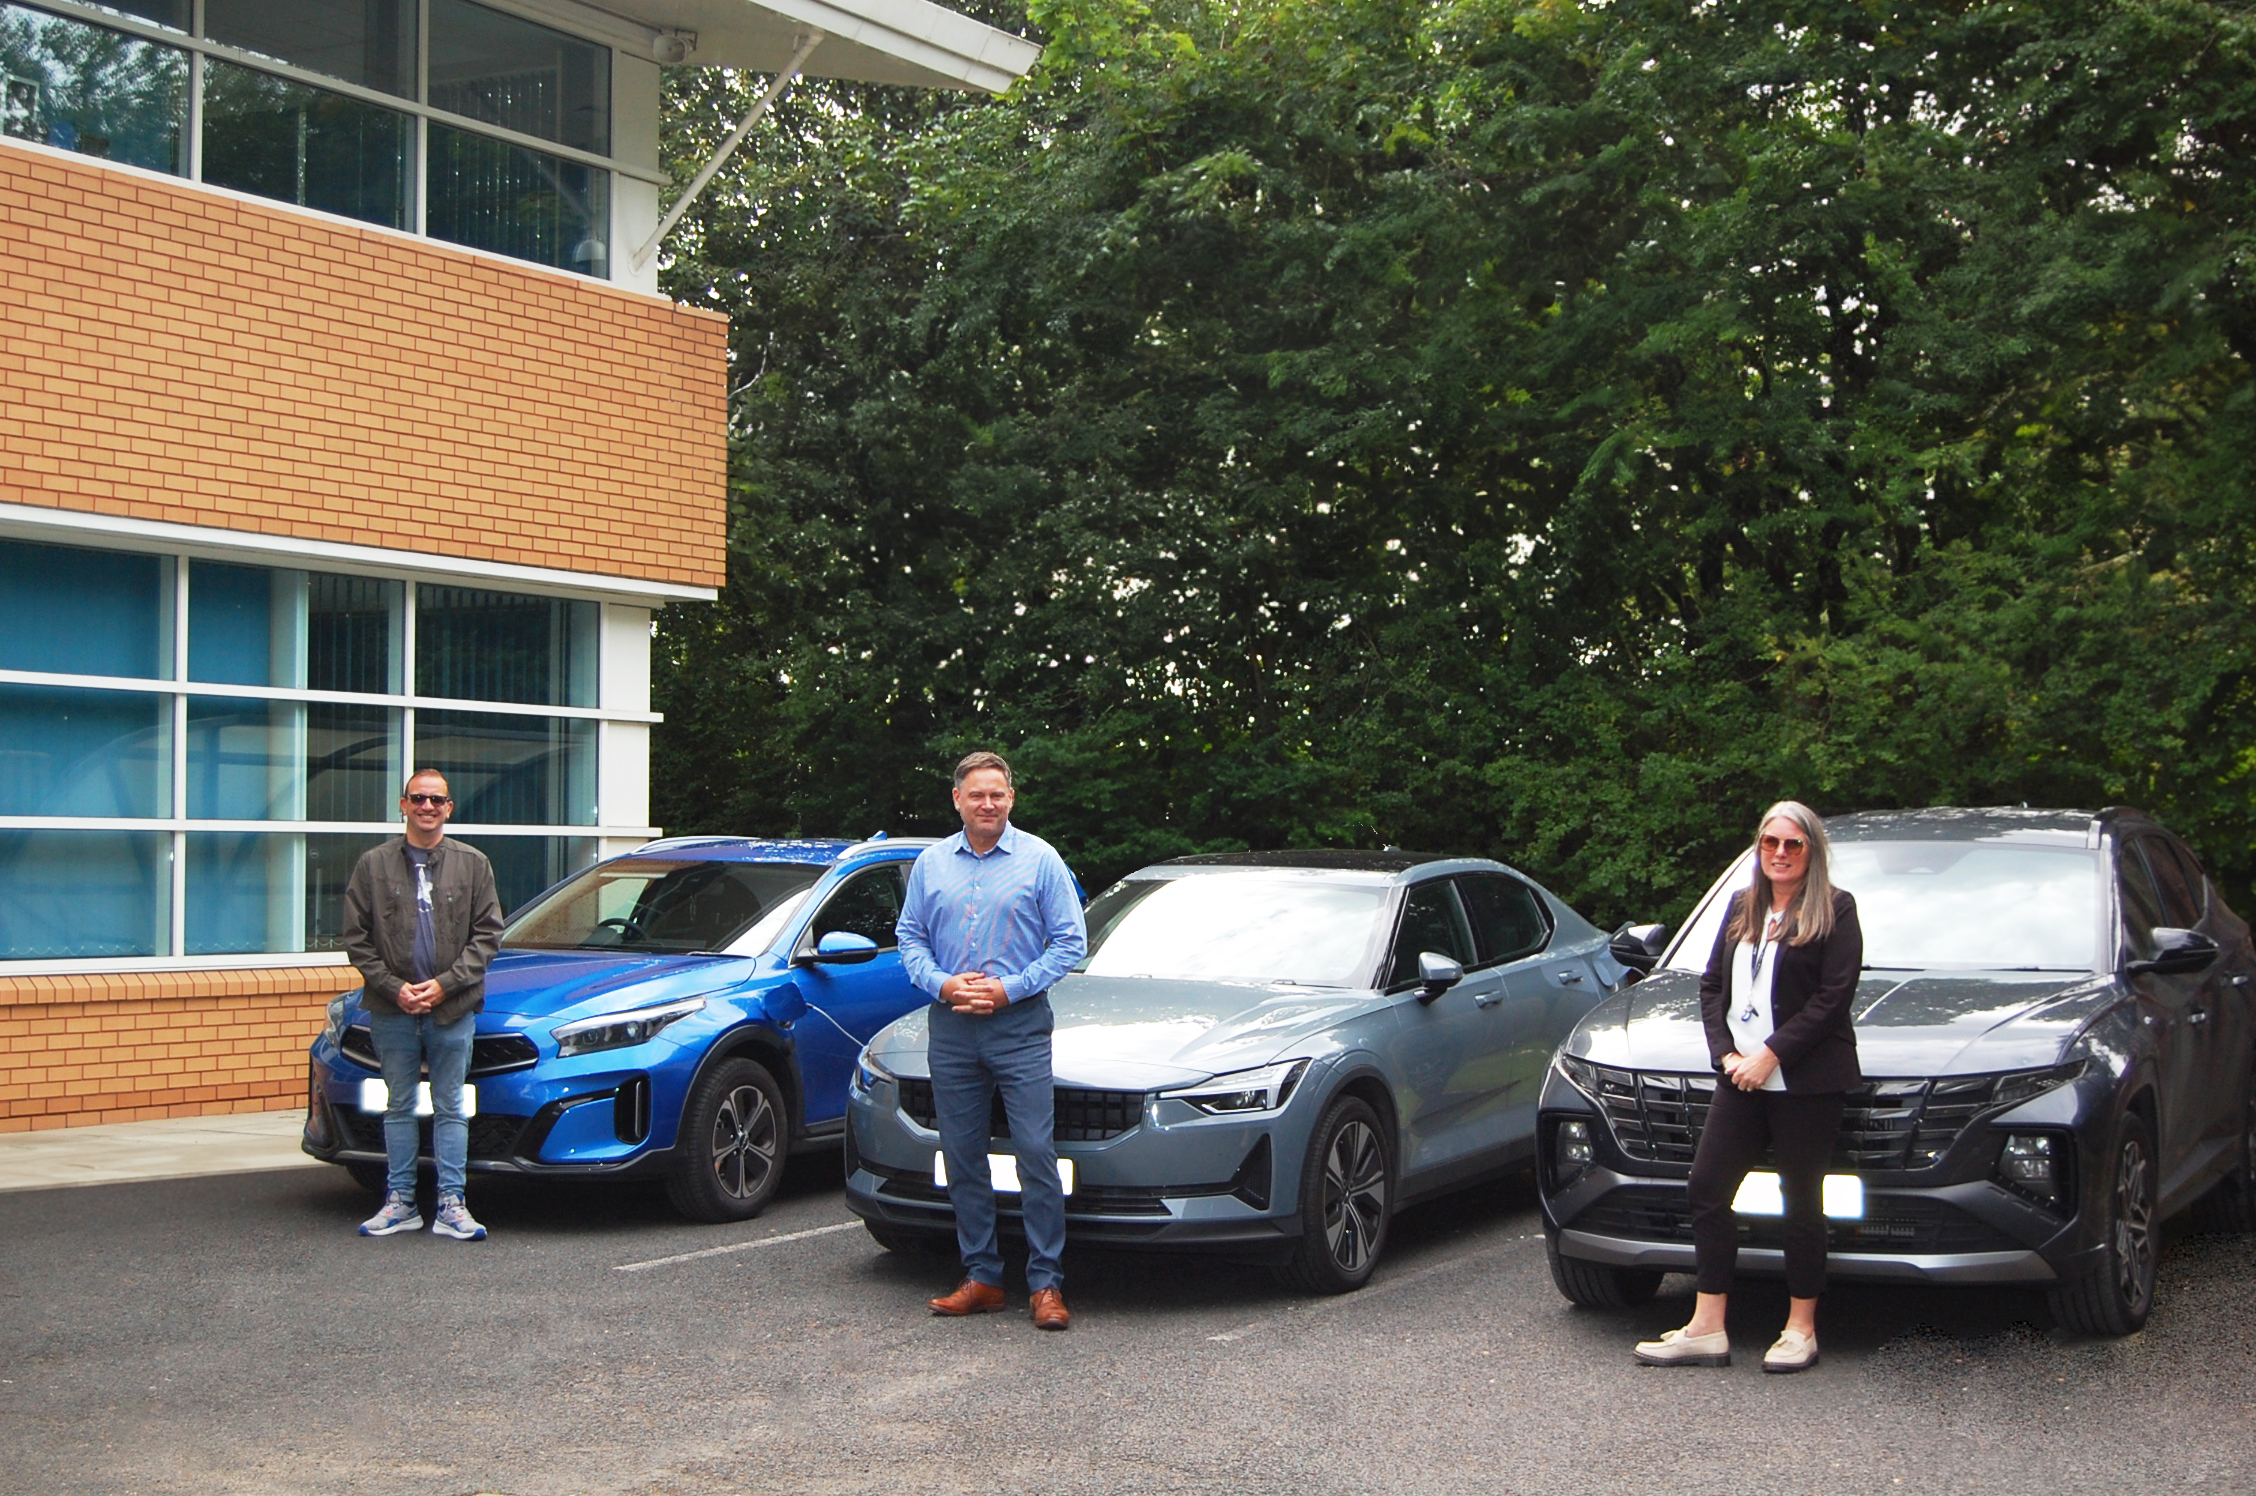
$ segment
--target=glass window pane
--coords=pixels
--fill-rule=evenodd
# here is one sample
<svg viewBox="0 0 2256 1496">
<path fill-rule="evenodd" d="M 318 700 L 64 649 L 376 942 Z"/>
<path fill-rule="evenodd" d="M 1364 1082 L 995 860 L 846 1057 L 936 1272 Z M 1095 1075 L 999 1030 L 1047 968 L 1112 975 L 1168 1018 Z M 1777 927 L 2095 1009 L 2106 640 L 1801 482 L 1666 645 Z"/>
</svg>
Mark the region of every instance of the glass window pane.
<svg viewBox="0 0 2256 1496">
<path fill-rule="evenodd" d="M 170 835 L 160 832 L 0 831 L 0 960 L 169 955 Z"/>
<path fill-rule="evenodd" d="M 428 127 L 429 188 L 426 205 L 426 228 L 433 237 L 597 277 L 608 277 L 608 173 L 435 122 Z"/>
<path fill-rule="evenodd" d="M 192 697 L 188 704 L 188 817 L 195 819 L 301 819 L 303 799 L 299 766 L 304 755 L 304 707 L 296 703 Z"/>
<path fill-rule="evenodd" d="M 455 819 L 468 825 L 595 825 L 595 725 L 593 721 L 468 712 L 424 710 L 417 713 L 415 765 L 444 773 L 456 802 Z"/>
<path fill-rule="evenodd" d="M 188 55 L 180 49 L 14 4 L 0 4 L 0 133 L 163 172 L 185 174 Z"/>
<path fill-rule="evenodd" d="M 93 0 L 95 8 L 115 14 L 136 18 L 185 33 L 190 29 L 192 0 Z"/>
<path fill-rule="evenodd" d="M 226 565 L 196 560 L 189 570 L 189 678 L 196 681 L 279 687 L 300 687 L 305 681 L 305 604 L 308 576 L 302 571 Z"/>
<path fill-rule="evenodd" d="M 389 838 L 383 833 L 353 834 L 309 834 L 304 837 L 304 949 L 311 951 L 342 950 L 342 902 L 346 886 L 357 860 L 365 851 Z"/>
<path fill-rule="evenodd" d="M 1439 880 L 1415 886 L 1408 894 L 1395 946 L 1395 956 L 1388 980 L 1390 987 L 1419 979 L 1421 955 L 1428 952 L 1446 956 L 1466 966 L 1475 961 L 1470 933 L 1462 912 L 1448 882 Z"/>
<path fill-rule="evenodd" d="M 189 955 L 296 951 L 303 948 L 303 923 L 298 903 L 305 885 L 303 839 L 291 833 L 190 833 L 186 838 L 185 943 Z"/>
<path fill-rule="evenodd" d="M 397 796 L 404 777 L 400 754 L 399 712 L 393 709 L 311 703 L 306 709 L 306 820 L 384 822 L 397 819 Z"/>
<path fill-rule="evenodd" d="M 0 540 L 0 668 L 164 680 L 171 678 L 171 606 L 169 558 Z"/>
<path fill-rule="evenodd" d="M 211 40 L 377 90 L 411 98 L 415 88 L 415 17 L 413 0 L 205 0 L 205 35 Z"/>
<path fill-rule="evenodd" d="M 0 815 L 145 818 L 169 815 L 171 698 L 149 693 L 0 686 Z"/>
<path fill-rule="evenodd" d="M 307 687 L 317 690 L 389 694 L 399 689 L 399 630 L 396 622 L 402 609 L 404 588 L 400 582 L 313 572 L 308 581 Z"/>
<path fill-rule="evenodd" d="M 597 604 L 507 593 L 426 585 L 417 589 L 417 693 L 427 696 L 545 705 L 592 706 L 596 704 Z"/>
<path fill-rule="evenodd" d="M 593 837 L 533 837 L 481 835 L 463 840 L 488 856 L 494 870 L 499 898 L 505 913 L 513 914 L 556 883 L 595 863 L 597 843 Z"/>
<path fill-rule="evenodd" d="M 411 118 L 405 114 L 258 71 L 212 60 L 205 69 L 203 179 L 209 183 L 395 228 L 406 228 L 409 223 Z"/>
<path fill-rule="evenodd" d="M 610 49 L 464 0 L 433 0 L 430 15 L 430 105 L 452 113 L 595 153 L 609 154 L 610 92 Z"/>
<path fill-rule="evenodd" d="M 1534 891 L 1511 877 L 1483 874 L 1458 879 L 1459 892 L 1472 923 L 1481 962 L 1486 963 L 1518 959 L 1541 949 L 1548 939 L 1549 928 Z"/>
</svg>

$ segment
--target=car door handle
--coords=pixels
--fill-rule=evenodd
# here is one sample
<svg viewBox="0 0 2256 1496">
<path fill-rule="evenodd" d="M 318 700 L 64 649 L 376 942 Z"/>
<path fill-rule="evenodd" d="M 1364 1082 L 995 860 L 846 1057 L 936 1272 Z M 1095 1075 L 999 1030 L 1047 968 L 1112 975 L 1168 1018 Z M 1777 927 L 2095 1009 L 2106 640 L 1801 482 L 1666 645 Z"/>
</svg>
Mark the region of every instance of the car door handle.
<svg viewBox="0 0 2256 1496">
<path fill-rule="evenodd" d="M 2231 984 L 2237 987 L 2247 987 L 2253 981 L 2249 973 L 2235 973 L 2230 978 Z"/>
<path fill-rule="evenodd" d="M 2187 1013 L 2187 1020 L 2189 1024 L 2196 1025 L 2205 1024 L 2208 1020 L 2210 1015 L 2207 1009 L 2202 1007 L 2194 1007 Z"/>
<path fill-rule="evenodd" d="M 1476 1007 L 1485 1008 L 1496 1006 L 1502 1002 L 1504 994 L 1500 989 L 1491 992 L 1475 994 L 1474 999 Z"/>
<path fill-rule="evenodd" d="M 1580 985 L 1582 981 L 1582 974 L 1578 969 L 1569 968 L 1560 970 L 1554 973 L 1556 980 L 1562 985 Z"/>
</svg>

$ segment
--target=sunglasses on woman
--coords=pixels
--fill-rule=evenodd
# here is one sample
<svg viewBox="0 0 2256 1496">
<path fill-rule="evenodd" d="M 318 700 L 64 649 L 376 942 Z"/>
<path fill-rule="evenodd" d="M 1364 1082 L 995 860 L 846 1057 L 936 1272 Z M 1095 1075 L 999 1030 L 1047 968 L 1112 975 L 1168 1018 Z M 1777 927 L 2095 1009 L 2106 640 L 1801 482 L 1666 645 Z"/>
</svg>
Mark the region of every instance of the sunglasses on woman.
<svg viewBox="0 0 2256 1496">
<path fill-rule="evenodd" d="M 1806 851 L 1808 844 L 1805 839 L 1797 837 L 1782 838 L 1774 835 L 1764 834 L 1759 837 L 1758 845 L 1761 852 L 1767 855 L 1773 855 L 1782 852 L 1788 856 L 1799 855 Z"/>
</svg>

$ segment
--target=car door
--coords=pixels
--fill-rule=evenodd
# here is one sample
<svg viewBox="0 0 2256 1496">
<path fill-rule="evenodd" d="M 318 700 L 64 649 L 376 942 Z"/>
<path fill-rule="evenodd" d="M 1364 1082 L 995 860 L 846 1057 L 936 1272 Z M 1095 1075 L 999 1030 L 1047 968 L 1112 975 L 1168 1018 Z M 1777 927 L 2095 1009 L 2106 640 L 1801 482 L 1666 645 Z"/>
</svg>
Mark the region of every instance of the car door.
<svg viewBox="0 0 2256 1496">
<path fill-rule="evenodd" d="M 2159 1072 L 2159 1190 L 2165 1199 L 2176 1192 L 2197 1163 L 2212 1119 L 2205 1101 L 2202 1022 L 2195 1019 L 2204 975 L 2143 972 L 2125 978 L 2137 998 L 2142 1018 L 2155 1043 Z M 2161 895 L 2137 837 L 2123 842 L 2116 861 L 2123 941 L 2122 961 L 2126 964 L 2154 955 L 2153 929 L 2175 923 L 2165 914 Z"/>
<path fill-rule="evenodd" d="M 1505 991 L 1502 971 L 1481 969 L 1467 916 L 1451 879 L 1436 879 L 1414 885 L 1405 894 L 1384 982 L 1398 1014 L 1397 1063 L 1406 1127 L 1403 1166 L 1405 1176 L 1451 1165 L 1480 1150 L 1484 1135 L 1500 1136 L 1506 1085 L 1494 1071 L 1498 1014 Z M 1445 956 L 1467 968 L 1465 979 L 1430 1002 L 1421 1002 L 1419 956 L 1426 951 Z"/>
<path fill-rule="evenodd" d="M 1537 1102 L 1553 1048 L 1589 1004 L 1565 998 L 1591 980 L 1580 963 L 1547 962 L 1544 954 L 1553 930 L 1541 899 L 1528 885 L 1503 873 L 1462 874 L 1456 881 L 1470 920 L 1483 974 L 1494 974 L 1499 995 L 1485 1039 L 1494 1055 L 1484 1067 L 1503 1087 L 1492 1130 L 1484 1127 L 1483 1145 L 1516 1155 L 1532 1150 Z"/>
<path fill-rule="evenodd" d="M 2201 972 L 2186 975 L 2189 997 L 2185 1017 L 2189 1077 L 2196 1088 L 2187 1103 L 2199 1113 L 2199 1140 L 2194 1166 L 2205 1167 L 2238 1143 L 2241 1085 L 2248 1061 L 2248 1039 L 2242 1027 L 2239 994 L 2231 982 L 2231 964 L 2221 956 Z M 2207 882 L 2188 852 L 2165 836 L 2142 836 L 2136 840 L 2159 894 L 2163 924 L 2220 937 L 2210 916 Z"/>
<path fill-rule="evenodd" d="M 798 984 L 810 1010 L 796 1025 L 799 1061 L 807 1093 L 807 1121 L 815 1123 L 843 1116 L 849 1070 L 862 1047 L 879 1029 L 926 1000 L 903 973 L 895 930 L 905 892 L 904 863 L 888 862 L 852 875 L 826 897 L 794 946 L 795 962 L 812 953 L 821 937 L 838 930 L 864 936 L 876 943 L 880 954 L 861 964 L 806 963 L 798 966 Z"/>
</svg>

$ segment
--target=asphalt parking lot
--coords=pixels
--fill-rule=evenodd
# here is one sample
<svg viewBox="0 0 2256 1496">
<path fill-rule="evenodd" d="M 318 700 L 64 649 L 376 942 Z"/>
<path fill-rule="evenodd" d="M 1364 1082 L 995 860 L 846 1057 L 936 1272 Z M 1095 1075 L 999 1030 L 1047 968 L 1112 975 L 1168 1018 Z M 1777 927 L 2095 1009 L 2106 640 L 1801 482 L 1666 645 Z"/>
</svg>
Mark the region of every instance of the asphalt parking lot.
<svg viewBox="0 0 2256 1496">
<path fill-rule="evenodd" d="M 1075 1329 L 1044 1336 L 1015 1311 L 963 1322 L 929 1318 L 923 1300 L 953 1284 L 953 1264 L 880 1252 L 843 1208 L 833 1157 L 799 1160 L 778 1202 L 757 1222 L 722 1229 L 681 1224 L 652 1189 L 474 1184 L 473 1204 L 495 1232 L 487 1244 L 353 1235 L 370 1202 L 338 1170 L 314 1169 L 0 1195 L 0 1489 L 27 1492 L 769 1493 L 1128 1492 L 2098 1492 L 2256 1489 L 2255 1244 L 2179 1234 L 2164 1261 L 2159 1309 L 2145 1333 L 2118 1343 L 2059 1338 L 2034 1293 L 1836 1288 L 1822 1318 L 1823 1367 L 1802 1377 L 1764 1377 L 1758 1355 L 1783 1317 L 1782 1290 L 1756 1286 L 1735 1301 L 1736 1366 L 1724 1371 L 1638 1369 L 1629 1342 L 1682 1321 L 1691 1282 L 1673 1276 L 1654 1306 L 1618 1315 L 1570 1309 L 1549 1285 L 1531 1185 L 1514 1180 L 1407 1213 L 1373 1285 L 1337 1300 L 1293 1297 L 1260 1270 L 1204 1260 L 1076 1253 L 1067 1262 Z"/>
</svg>

